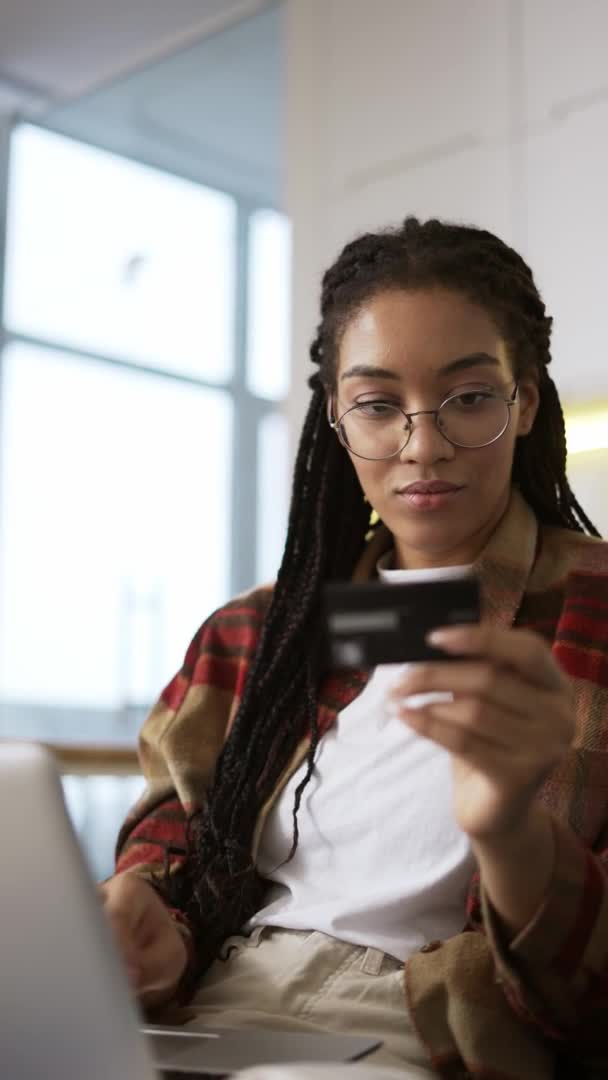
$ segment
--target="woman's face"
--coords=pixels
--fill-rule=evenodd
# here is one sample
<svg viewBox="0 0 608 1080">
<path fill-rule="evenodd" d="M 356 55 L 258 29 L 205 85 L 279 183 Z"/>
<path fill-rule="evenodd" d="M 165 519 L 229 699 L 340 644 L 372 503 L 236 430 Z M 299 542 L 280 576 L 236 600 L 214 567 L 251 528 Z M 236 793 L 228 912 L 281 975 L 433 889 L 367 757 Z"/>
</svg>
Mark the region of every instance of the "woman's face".
<svg viewBox="0 0 608 1080">
<path fill-rule="evenodd" d="M 516 387 L 506 345 L 489 313 L 458 293 L 440 287 L 415 290 L 393 290 L 380 293 L 363 306 L 346 326 L 339 348 L 335 392 L 330 405 L 337 420 L 355 403 L 378 401 L 398 405 L 407 413 L 438 408 L 448 396 L 489 388 L 510 399 Z M 438 429 L 432 415 L 415 417 L 408 445 L 393 458 L 375 461 L 350 455 L 365 496 L 394 536 L 398 566 L 417 567 L 465 564 L 474 561 L 503 514 L 508 503 L 516 437 L 530 432 L 538 406 L 538 391 L 533 378 L 522 378 L 506 431 L 497 441 L 477 449 L 451 445 Z M 436 480 L 450 486 L 447 492 L 429 498 L 404 491 L 409 485 L 431 483 Z"/>
</svg>

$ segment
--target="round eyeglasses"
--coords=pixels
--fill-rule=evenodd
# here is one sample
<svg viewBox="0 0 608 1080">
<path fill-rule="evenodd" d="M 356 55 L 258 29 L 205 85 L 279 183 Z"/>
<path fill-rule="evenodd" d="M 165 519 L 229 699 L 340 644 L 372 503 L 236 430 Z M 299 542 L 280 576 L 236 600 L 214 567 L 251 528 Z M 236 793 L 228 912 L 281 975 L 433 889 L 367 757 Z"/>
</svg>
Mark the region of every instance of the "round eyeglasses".
<svg viewBox="0 0 608 1080">
<path fill-rule="evenodd" d="M 382 460 L 396 456 L 408 445 L 413 429 L 413 418 L 424 415 L 432 416 L 441 435 L 453 445 L 466 448 L 480 448 L 491 444 L 501 437 L 509 425 L 511 410 L 517 399 L 518 387 L 516 383 L 512 396 L 505 399 L 500 393 L 487 389 L 468 390 L 450 396 L 435 410 L 421 410 L 408 414 L 398 406 L 379 400 L 357 403 L 351 407 L 337 420 L 332 417 L 329 422 L 345 448 L 356 456 L 368 460 Z"/>
</svg>

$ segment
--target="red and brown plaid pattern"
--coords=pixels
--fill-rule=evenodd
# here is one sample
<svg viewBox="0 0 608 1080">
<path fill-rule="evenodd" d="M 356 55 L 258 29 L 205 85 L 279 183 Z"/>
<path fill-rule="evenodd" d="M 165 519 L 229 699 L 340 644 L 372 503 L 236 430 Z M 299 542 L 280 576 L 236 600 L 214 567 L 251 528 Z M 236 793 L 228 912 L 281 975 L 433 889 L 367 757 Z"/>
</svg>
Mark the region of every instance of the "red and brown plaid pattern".
<svg viewBox="0 0 608 1080">
<path fill-rule="evenodd" d="M 536 917 L 512 942 L 506 942 L 477 875 L 473 875 L 463 919 L 464 931 L 432 951 L 419 952 L 405 963 L 404 1001 L 440 1075 L 454 1078 L 469 1074 L 484 1080 L 544 1080 L 554 1076 L 557 1056 L 574 1055 L 580 1077 L 587 1062 L 608 1077 L 608 687 L 608 544 L 567 530 L 540 526 L 519 494 L 515 491 L 508 511 L 476 565 L 482 584 L 484 619 L 534 629 L 547 640 L 575 687 L 577 732 L 571 752 L 548 779 L 539 796 L 552 811 L 557 838 L 557 855 L 551 889 Z M 264 587 L 234 600 L 210 617 L 194 637 L 182 668 L 162 694 L 143 727 L 140 740 L 140 762 L 148 782 L 147 791 L 132 811 L 118 838 L 117 872 L 132 870 L 146 875 L 183 859 L 186 818 L 209 783 L 219 751 L 232 723 L 272 591 Z M 320 690 L 319 723 L 323 733 L 366 683 L 365 674 L 356 672 L 347 678 L 328 676 Z M 356 571 L 355 581 L 374 576 L 376 560 L 392 541 L 382 529 L 369 544 Z M 308 741 L 304 739 L 256 822 L 254 852 L 267 815 L 285 783 L 307 753 Z"/>
</svg>

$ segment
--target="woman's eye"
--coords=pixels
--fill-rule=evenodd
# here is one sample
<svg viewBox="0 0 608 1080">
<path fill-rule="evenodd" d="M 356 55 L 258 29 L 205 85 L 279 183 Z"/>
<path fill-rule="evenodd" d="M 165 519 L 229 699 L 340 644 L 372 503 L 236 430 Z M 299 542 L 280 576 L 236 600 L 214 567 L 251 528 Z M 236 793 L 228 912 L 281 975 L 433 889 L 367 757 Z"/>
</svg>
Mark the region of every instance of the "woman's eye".
<svg viewBox="0 0 608 1080">
<path fill-rule="evenodd" d="M 493 400 L 495 396 L 492 393 L 484 391 L 471 391 L 454 396 L 450 399 L 456 406 L 465 409 L 470 409 L 482 406 L 486 403 Z"/>
<path fill-rule="evenodd" d="M 358 414 L 367 417 L 371 417 L 377 419 L 386 417 L 394 413 L 396 407 L 384 401 L 377 400 L 373 401 L 358 403 L 355 407 Z"/>
</svg>

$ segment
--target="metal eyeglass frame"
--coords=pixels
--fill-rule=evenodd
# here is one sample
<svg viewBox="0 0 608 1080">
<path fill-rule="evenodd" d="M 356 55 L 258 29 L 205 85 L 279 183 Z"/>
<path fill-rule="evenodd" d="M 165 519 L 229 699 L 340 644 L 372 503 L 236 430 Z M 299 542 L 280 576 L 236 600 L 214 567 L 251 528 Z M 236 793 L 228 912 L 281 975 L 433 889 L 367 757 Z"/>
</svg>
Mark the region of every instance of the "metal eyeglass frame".
<svg viewBox="0 0 608 1080">
<path fill-rule="evenodd" d="M 494 395 L 499 399 L 503 401 L 508 407 L 506 422 L 502 430 L 493 438 L 484 443 L 472 445 L 459 443 L 449 438 L 441 428 L 438 421 L 440 411 L 447 402 L 462 395 L 453 394 L 444 399 L 438 408 L 433 410 L 421 410 L 411 413 L 407 413 L 397 405 L 390 405 L 397 412 L 401 412 L 405 419 L 408 427 L 403 429 L 408 432 L 405 441 L 399 449 L 390 454 L 377 458 L 369 458 L 359 454 L 350 447 L 342 436 L 341 425 L 345 417 L 364 403 L 357 403 L 345 411 L 340 418 L 336 419 L 334 415 L 334 399 L 331 397 L 331 414 L 328 421 L 330 426 L 336 433 L 339 440 L 348 452 L 364 460 L 371 460 L 376 461 L 387 460 L 400 454 L 409 443 L 413 430 L 413 418 L 422 415 L 430 415 L 434 417 L 436 428 L 447 442 L 457 447 L 469 449 L 478 449 L 492 444 L 502 437 L 509 426 L 511 415 L 511 407 L 516 403 L 519 385 L 516 381 L 512 396 L 508 398 L 501 398 L 499 394 Z"/>
</svg>

